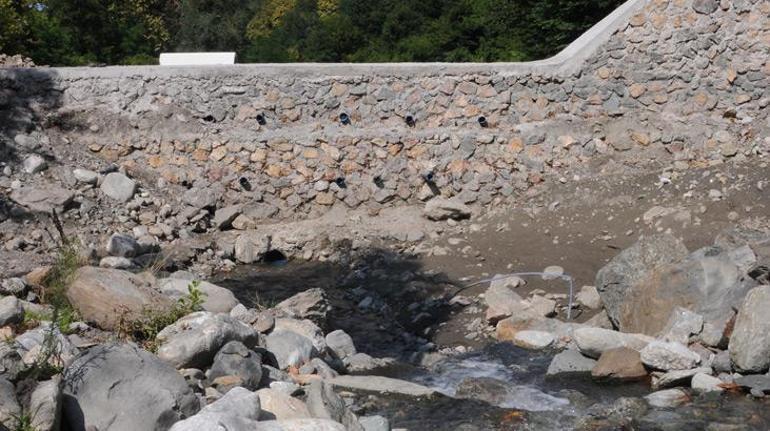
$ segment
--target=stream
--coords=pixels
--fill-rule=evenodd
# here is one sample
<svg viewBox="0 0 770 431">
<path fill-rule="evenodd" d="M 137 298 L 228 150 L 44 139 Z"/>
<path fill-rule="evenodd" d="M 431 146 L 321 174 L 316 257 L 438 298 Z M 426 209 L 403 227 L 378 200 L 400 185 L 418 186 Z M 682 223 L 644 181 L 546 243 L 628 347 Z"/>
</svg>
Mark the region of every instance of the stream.
<svg viewBox="0 0 770 431">
<path fill-rule="evenodd" d="M 321 287 L 325 289 L 334 308 L 329 329 L 341 328 L 352 336 L 359 351 L 378 357 L 397 358 L 396 364 L 369 373 L 407 380 L 433 388 L 442 395 L 417 399 L 397 395 L 345 392 L 352 400 L 352 410 L 361 415 L 382 415 L 389 418 L 393 427 L 414 431 L 431 430 L 663 430 L 667 431 L 710 430 L 770 430 L 770 402 L 751 398 L 741 393 L 721 393 L 693 394 L 690 401 L 674 409 L 650 408 L 642 398 L 652 391 L 647 383 L 599 384 L 586 377 L 545 378 L 545 374 L 554 352 L 531 352 L 506 343 L 491 342 L 477 348 L 468 348 L 466 352 L 431 356 L 432 360 L 419 362 L 413 358 L 424 358 L 432 348 L 430 326 L 452 318 L 446 310 L 430 313 L 433 319 L 427 326 L 409 327 L 410 314 L 425 313 L 418 307 L 406 305 L 419 300 L 429 304 L 452 284 L 439 275 L 420 271 L 413 261 L 395 260 L 391 256 L 386 259 L 375 258 L 341 264 L 310 262 L 236 267 L 234 271 L 219 276 L 215 282 L 231 289 L 246 306 L 268 306 L 310 287 Z M 371 298 L 379 307 L 361 308 L 362 298 Z M 419 284 L 423 289 L 397 289 Z"/>
</svg>

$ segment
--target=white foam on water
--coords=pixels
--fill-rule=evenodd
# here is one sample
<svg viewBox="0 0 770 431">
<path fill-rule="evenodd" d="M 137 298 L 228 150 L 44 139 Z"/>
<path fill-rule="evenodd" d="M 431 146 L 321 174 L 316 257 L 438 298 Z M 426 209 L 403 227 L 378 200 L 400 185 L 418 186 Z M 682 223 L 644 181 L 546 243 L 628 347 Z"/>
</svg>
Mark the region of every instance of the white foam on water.
<svg viewBox="0 0 770 431">
<path fill-rule="evenodd" d="M 477 357 L 459 359 L 451 358 L 440 362 L 432 366 L 429 374 L 420 376 L 415 379 L 420 383 L 430 387 L 445 395 L 454 397 L 460 384 L 467 379 L 482 378 L 488 378 L 511 383 L 506 389 L 507 394 L 501 395 L 497 407 L 534 411 L 549 411 L 562 409 L 570 404 L 569 400 L 550 395 L 532 386 L 517 384 L 515 373 L 503 364 L 491 358 Z"/>
</svg>

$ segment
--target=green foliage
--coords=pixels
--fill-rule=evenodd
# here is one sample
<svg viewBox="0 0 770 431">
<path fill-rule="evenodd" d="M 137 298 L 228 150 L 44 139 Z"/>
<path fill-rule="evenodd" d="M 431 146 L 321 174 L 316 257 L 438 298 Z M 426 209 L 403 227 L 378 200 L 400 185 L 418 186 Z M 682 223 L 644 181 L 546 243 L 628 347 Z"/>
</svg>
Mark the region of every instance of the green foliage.
<svg viewBox="0 0 770 431">
<path fill-rule="evenodd" d="M 132 340 L 138 342 L 150 351 L 156 351 L 157 347 L 155 339 L 160 331 L 188 314 L 202 310 L 202 305 L 205 300 L 205 295 L 199 288 L 200 282 L 196 280 L 188 283 L 188 293 L 176 301 L 172 307 L 163 310 L 151 309 L 144 310 L 142 317 L 135 320 L 130 320 L 122 317 L 118 325 L 118 333 L 120 337 Z"/>
<path fill-rule="evenodd" d="M 24 411 L 18 415 L 12 414 L 10 415 L 13 422 L 10 428 L 7 428 L 11 431 L 38 431 L 38 429 L 33 426 L 32 423 L 34 416 Z M 6 426 L 1 421 L 0 424 L 1 425 Z"/>
<path fill-rule="evenodd" d="M 75 65 L 94 63 L 121 64 L 153 64 L 161 51 L 236 51 L 240 62 L 278 62 L 301 61 L 339 62 L 430 61 L 518 61 L 538 59 L 553 55 L 620 4 L 621 0 L 393 0 L 23 0 L 0 0 L 0 50 L 10 54 L 21 53 L 42 64 Z"/>
</svg>

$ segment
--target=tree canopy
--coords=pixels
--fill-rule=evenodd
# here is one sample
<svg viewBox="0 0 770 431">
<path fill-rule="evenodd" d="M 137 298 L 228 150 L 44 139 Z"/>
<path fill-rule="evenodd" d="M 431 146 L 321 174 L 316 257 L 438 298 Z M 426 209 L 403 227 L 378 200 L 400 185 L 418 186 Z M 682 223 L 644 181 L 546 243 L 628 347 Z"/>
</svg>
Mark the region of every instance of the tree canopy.
<svg viewBox="0 0 770 431">
<path fill-rule="evenodd" d="M 110 64 L 153 64 L 161 51 L 237 51 L 239 62 L 276 62 L 519 61 L 538 59 L 553 55 L 620 4 L 619 0 L 403 0 L 0 0 L 0 53 L 26 55 L 39 64 L 63 65 Z"/>
</svg>

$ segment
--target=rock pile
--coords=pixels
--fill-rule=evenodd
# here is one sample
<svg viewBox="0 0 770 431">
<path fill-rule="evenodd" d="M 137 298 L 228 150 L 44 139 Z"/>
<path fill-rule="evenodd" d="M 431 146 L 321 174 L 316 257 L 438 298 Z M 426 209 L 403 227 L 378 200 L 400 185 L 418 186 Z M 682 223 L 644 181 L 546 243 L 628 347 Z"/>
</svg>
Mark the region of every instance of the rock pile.
<svg viewBox="0 0 770 431">
<path fill-rule="evenodd" d="M 695 392 L 722 391 L 731 387 L 742 387 L 760 398 L 770 389 L 766 373 L 770 367 L 770 328 L 763 314 L 770 306 L 770 286 L 762 285 L 764 272 L 758 269 L 770 258 L 770 238 L 757 234 L 738 242 L 719 241 L 714 245 L 689 253 L 679 240 L 669 235 L 646 237 L 622 252 L 597 273 L 596 288 L 583 288 L 578 304 L 594 309 L 601 302 L 608 317 L 619 330 L 594 327 L 590 324 L 567 323 L 533 312 L 532 301 L 523 299 L 513 289 L 495 281 L 486 293 L 488 322 L 496 325 L 498 338 L 528 349 L 542 349 L 550 346 L 563 351 L 555 356 L 548 371 L 548 376 L 590 373 L 595 379 L 622 381 L 650 380 L 653 388 L 660 389 L 676 386 L 690 386 Z M 653 394 L 647 399 L 652 406 L 672 406 L 687 399 L 678 388 Z M 597 291 L 600 298 L 591 297 Z"/>
</svg>

